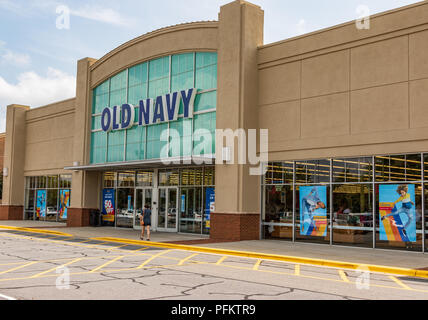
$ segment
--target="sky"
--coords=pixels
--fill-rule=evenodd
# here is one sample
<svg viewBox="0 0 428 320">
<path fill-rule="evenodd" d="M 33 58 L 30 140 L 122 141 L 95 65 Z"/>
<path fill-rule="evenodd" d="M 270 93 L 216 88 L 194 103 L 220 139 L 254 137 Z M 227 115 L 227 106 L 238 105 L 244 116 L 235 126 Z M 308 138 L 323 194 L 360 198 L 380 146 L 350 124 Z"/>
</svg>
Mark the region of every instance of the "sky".
<svg viewBox="0 0 428 320">
<path fill-rule="evenodd" d="M 85 57 L 100 58 L 118 46 L 138 36 L 157 29 L 181 23 L 197 21 L 218 20 L 219 7 L 233 0 L 63 0 L 0 0 L 0 132 L 6 131 L 5 122 L 6 106 L 12 104 L 28 105 L 33 108 L 75 97 L 77 61 Z M 265 12 L 265 44 L 282 40 L 357 19 L 359 16 L 357 10 L 363 4 L 374 14 L 418 2 L 414 0 L 343 0 L 253 0 L 249 1 L 260 6 Z M 65 18 L 67 11 L 69 19 Z"/>
</svg>

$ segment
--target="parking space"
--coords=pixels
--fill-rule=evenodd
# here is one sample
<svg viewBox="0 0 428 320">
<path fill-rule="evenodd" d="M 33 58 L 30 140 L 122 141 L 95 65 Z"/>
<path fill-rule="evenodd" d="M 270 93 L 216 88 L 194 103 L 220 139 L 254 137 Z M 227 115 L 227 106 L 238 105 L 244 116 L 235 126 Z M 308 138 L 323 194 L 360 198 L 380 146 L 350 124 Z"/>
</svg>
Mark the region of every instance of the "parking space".
<svg viewBox="0 0 428 320">
<path fill-rule="evenodd" d="M 170 298 L 187 299 L 331 299 L 426 299 L 428 295 L 428 280 L 370 273 L 360 271 L 305 265 L 266 260 L 153 247 L 69 237 L 59 237 L 15 231 L 0 231 L 1 250 L 0 255 L 0 296 L 24 299 L 166 299 Z M 67 290 L 63 290 L 63 283 L 68 283 Z M 104 291 L 108 285 L 110 290 Z"/>
</svg>

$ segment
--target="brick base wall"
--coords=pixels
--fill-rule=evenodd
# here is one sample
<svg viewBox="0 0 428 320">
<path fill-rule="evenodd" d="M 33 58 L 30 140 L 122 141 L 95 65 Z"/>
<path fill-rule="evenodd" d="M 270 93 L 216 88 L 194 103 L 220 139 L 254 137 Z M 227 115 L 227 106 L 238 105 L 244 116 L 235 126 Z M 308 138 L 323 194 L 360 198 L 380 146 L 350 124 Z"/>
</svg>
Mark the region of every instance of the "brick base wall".
<svg viewBox="0 0 428 320">
<path fill-rule="evenodd" d="M 235 214 L 213 213 L 210 220 L 211 229 L 210 232 L 210 237 L 212 240 L 225 241 L 237 241 L 256 240 L 260 240 L 260 214 Z"/>
<path fill-rule="evenodd" d="M 90 226 L 90 212 L 92 209 L 71 208 L 70 208 L 68 209 L 67 218 L 67 227 L 86 227 Z"/>
<path fill-rule="evenodd" d="M 23 220 L 23 206 L 13 206 L 1 205 L 0 208 L 0 221 L 9 221 L 7 220 L 13 221 L 11 220 L 19 221 Z"/>
</svg>

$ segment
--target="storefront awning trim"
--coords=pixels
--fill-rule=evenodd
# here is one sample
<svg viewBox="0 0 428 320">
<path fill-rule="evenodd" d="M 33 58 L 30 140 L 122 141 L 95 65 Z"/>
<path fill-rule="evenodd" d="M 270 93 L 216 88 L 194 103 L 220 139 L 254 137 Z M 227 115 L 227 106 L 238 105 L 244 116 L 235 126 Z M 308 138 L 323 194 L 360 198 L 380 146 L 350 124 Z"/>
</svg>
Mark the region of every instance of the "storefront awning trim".
<svg viewBox="0 0 428 320">
<path fill-rule="evenodd" d="M 166 167 L 164 168 L 173 167 L 179 167 L 183 166 L 196 165 L 215 165 L 215 155 L 207 155 L 205 156 L 179 157 L 170 158 L 169 157 L 167 161 L 158 159 L 141 161 L 135 161 L 112 163 L 97 164 L 91 165 L 81 166 L 65 167 L 64 170 L 79 171 L 94 171 L 117 170 L 121 170 L 144 169 Z"/>
</svg>

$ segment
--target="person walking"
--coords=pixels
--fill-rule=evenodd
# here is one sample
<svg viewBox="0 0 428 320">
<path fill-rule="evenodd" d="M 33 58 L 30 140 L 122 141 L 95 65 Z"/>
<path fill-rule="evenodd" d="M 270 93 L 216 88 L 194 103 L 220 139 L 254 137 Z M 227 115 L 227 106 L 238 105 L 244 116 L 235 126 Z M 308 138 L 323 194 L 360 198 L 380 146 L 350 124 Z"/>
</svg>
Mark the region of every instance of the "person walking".
<svg viewBox="0 0 428 320">
<path fill-rule="evenodd" d="M 147 231 L 147 241 L 150 241 L 150 237 L 151 219 L 151 215 L 152 213 L 149 205 L 145 205 L 145 206 L 140 217 L 140 222 L 142 229 L 142 231 L 140 239 L 143 240 L 144 240 L 145 228 Z"/>
</svg>

